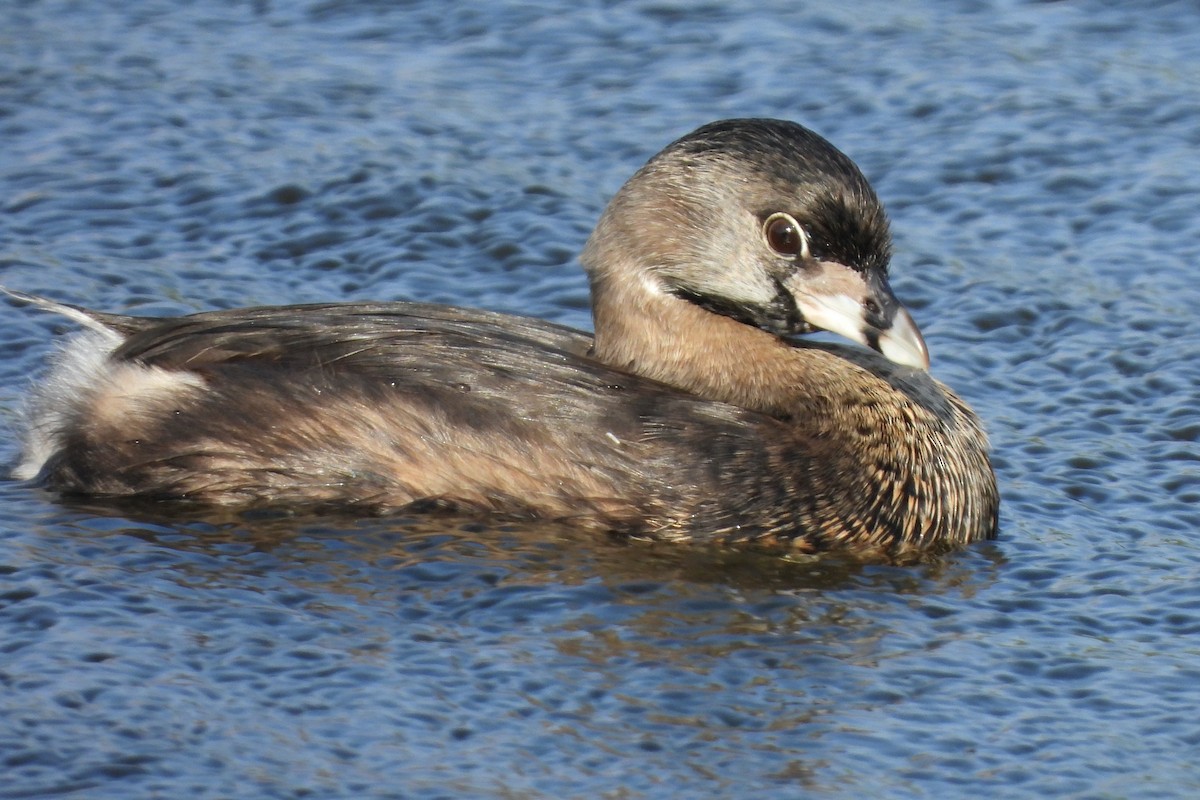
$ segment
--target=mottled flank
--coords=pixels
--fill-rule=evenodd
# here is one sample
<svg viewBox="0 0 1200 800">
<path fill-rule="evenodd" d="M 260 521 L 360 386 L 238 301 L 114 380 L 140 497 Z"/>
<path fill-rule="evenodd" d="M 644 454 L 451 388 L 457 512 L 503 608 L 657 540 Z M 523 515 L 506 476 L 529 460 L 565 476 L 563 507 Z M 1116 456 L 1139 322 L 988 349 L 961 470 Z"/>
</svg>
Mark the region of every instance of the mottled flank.
<svg viewBox="0 0 1200 800">
<path fill-rule="evenodd" d="M 850 160 L 798 124 L 738 119 L 706 127 L 668 147 L 632 178 L 606 210 L 582 258 L 593 283 L 596 338 L 546 322 L 471 310 L 406 303 L 276 307 L 207 313 L 173 319 L 139 319 L 53 306 L 103 332 L 69 345 L 31 409 L 34 431 L 18 473 L 63 492 L 210 504 L 336 507 L 376 513 L 428 507 L 565 520 L 579 526 L 654 538 L 781 545 L 805 551 L 848 548 L 896 550 L 962 543 L 994 535 L 998 500 L 984 436 L 972 411 L 923 369 L 925 344 L 887 285 L 887 221 L 875 195 Z M 801 344 L 778 335 L 806 332 L 814 322 L 916 364 L 911 367 L 856 348 Z M 763 233 L 764 218 L 787 214 L 803 252 L 784 252 Z"/>
</svg>

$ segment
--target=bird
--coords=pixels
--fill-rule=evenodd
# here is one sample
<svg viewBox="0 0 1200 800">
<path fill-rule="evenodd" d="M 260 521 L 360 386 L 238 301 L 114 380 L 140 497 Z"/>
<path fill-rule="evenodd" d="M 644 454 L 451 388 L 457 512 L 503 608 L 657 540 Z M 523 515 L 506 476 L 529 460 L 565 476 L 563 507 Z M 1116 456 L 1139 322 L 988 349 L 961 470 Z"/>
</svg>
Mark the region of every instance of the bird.
<svg viewBox="0 0 1200 800">
<path fill-rule="evenodd" d="M 61 314 L 82 327 L 60 350 L 27 399 L 16 476 L 66 496 L 136 500 L 205 508 L 271 508 L 366 515 L 439 512 L 563 522 L 578 529 L 642 539 L 770 548 L 790 553 L 931 551 L 996 537 L 999 497 L 986 434 L 969 404 L 929 374 L 929 353 L 919 329 L 890 287 L 891 226 L 879 198 L 855 163 L 820 135 L 793 121 L 751 118 L 712 122 L 674 141 L 638 169 L 606 206 L 579 257 L 590 284 L 594 334 L 529 317 L 408 301 L 307 304 L 210 311 L 175 317 L 141 317 L 102 312 L 4 288 L 11 300 Z M 838 334 L 845 342 L 804 336 L 816 330 Z"/>
</svg>

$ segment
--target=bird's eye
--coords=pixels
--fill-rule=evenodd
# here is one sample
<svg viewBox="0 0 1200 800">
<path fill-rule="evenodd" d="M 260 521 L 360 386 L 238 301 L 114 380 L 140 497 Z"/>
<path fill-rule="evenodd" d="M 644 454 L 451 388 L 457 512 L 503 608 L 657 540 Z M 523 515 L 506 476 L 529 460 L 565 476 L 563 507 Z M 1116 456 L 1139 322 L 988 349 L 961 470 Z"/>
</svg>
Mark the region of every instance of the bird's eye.
<svg viewBox="0 0 1200 800">
<path fill-rule="evenodd" d="M 774 213 L 764 222 L 763 231 L 767 244 L 777 253 L 783 256 L 796 257 L 809 257 L 809 250 L 807 237 L 801 227 L 794 218 L 785 213 Z"/>
</svg>

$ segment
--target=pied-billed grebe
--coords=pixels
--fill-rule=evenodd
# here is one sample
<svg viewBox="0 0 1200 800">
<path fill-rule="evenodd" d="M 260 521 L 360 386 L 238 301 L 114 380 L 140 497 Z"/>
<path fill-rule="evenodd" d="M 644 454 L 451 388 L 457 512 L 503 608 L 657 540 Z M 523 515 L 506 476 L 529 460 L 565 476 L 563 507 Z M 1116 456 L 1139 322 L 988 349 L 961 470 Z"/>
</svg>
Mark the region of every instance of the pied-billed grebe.
<svg viewBox="0 0 1200 800">
<path fill-rule="evenodd" d="M 213 504 L 330 507 L 377 512 L 425 508 L 536 516 L 653 538 L 781 544 L 805 551 L 844 548 L 908 549 L 989 538 L 996 529 L 998 497 L 984 434 L 970 408 L 928 374 L 925 342 L 887 284 L 890 234 L 880 202 L 853 162 L 820 137 L 793 122 L 732 119 L 707 125 L 669 145 L 634 175 L 608 205 L 581 258 L 592 282 L 594 337 L 543 321 L 482 311 L 403 302 L 289 306 L 203 313 L 177 318 L 141 318 L 84 310 L 17 293 L 12 296 L 71 317 L 88 329 L 69 342 L 30 401 L 23 455 L 15 474 L 63 492 Z M 817 329 L 837 332 L 878 351 L 784 338 Z"/>
</svg>

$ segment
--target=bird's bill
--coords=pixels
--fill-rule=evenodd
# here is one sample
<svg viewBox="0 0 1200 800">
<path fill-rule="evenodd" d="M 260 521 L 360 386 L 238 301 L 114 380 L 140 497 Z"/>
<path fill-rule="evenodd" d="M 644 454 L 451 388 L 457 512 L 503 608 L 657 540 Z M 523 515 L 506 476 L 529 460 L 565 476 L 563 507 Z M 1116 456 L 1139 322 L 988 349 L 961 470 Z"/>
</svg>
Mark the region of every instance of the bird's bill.
<svg viewBox="0 0 1200 800">
<path fill-rule="evenodd" d="M 804 320 L 810 326 L 837 334 L 876 350 L 890 361 L 928 371 L 930 363 L 927 347 L 923 337 L 908 311 L 895 296 L 883 275 L 868 277 L 859 271 L 835 262 L 820 261 L 815 266 L 798 271 L 783 283 L 793 297 Z"/>
</svg>

